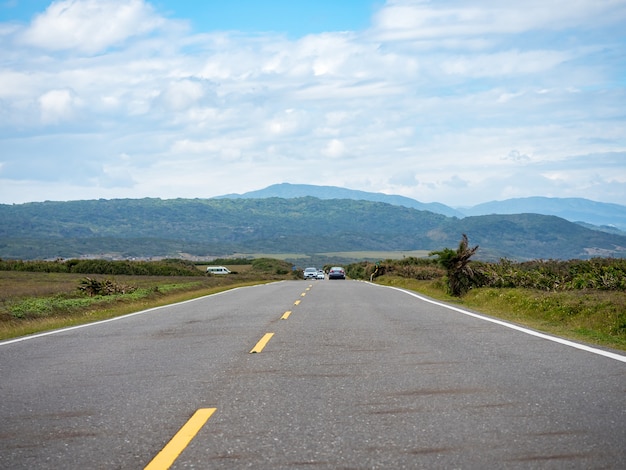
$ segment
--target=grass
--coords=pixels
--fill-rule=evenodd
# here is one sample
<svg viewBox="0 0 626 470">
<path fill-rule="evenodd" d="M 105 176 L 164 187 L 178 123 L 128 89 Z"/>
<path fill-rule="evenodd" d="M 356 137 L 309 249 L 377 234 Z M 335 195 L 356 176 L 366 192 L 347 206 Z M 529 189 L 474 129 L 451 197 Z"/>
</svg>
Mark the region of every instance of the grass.
<svg viewBox="0 0 626 470">
<path fill-rule="evenodd" d="M 282 278 L 274 275 L 245 274 L 237 275 L 199 277 L 119 276 L 112 278 L 115 282 L 136 287 L 134 293 L 91 297 L 86 296 L 78 291 L 78 285 L 85 274 L 51 273 L 11 272 L 0 271 L 0 340 L 31 334 L 43 331 L 82 324 L 105 319 L 159 306 L 175 303 L 237 287 L 258 284 Z M 110 278 L 103 276 L 88 276 L 94 278 Z"/>
<path fill-rule="evenodd" d="M 375 282 L 415 291 L 436 299 L 455 304 L 546 333 L 613 349 L 626 350 L 626 292 L 588 290 L 551 292 L 531 289 L 513 288 L 487 288 L 473 289 L 460 299 L 446 294 L 440 281 L 420 281 L 401 277 L 381 276 Z"/>
</svg>

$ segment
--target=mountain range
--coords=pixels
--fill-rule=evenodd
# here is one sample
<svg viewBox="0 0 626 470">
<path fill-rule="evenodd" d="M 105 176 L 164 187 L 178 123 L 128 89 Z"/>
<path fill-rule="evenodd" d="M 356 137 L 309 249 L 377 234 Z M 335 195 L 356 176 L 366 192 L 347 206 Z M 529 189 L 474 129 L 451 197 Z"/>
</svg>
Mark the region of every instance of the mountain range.
<svg viewBox="0 0 626 470">
<path fill-rule="evenodd" d="M 475 259 L 582 259 L 597 256 L 626 257 L 626 234 L 595 230 L 557 216 L 532 213 L 451 216 L 433 211 L 437 206 L 429 205 L 431 211 L 390 203 L 386 195 L 375 195 L 384 201 L 363 200 L 367 193 L 333 192 L 332 187 L 321 187 L 326 197 L 274 195 L 276 190 L 298 191 L 316 188 L 297 185 L 279 185 L 264 192 L 207 199 L 123 199 L 56 202 L 51 201 L 0 206 L 0 258 L 39 259 L 84 257 L 176 257 L 190 255 L 196 257 L 222 257 L 237 253 L 314 254 L 337 252 L 436 250 L 457 247 L 463 233 L 467 234 L 471 244 L 481 246 Z M 390 199 L 412 204 L 410 198 Z"/>
<path fill-rule="evenodd" d="M 263 189 L 239 194 L 231 194 L 215 197 L 217 198 L 240 199 L 238 198 L 253 199 L 258 199 L 275 197 L 288 199 L 302 197 L 313 197 L 324 200 L 333 199 L 366 200 L 365 201 L 381 202 L 393 205 L 428 211 L 452 217 L 464 217 L 463 213 L 443 204 L 437 203 L 423 203 L 411 198 L 398 195 L 389 195 L 382 193 L 369 192 L 332 186 L 324 186 L 301 184 L 282 183 L 269 186 Z"/>
<path fill-rule="evenodd" d="M 239 194 L 230 194 L 217 197 L 230 199 L 243 198 L 253 199 L 274 197 L 291 198 L 311 196 L 321 199 L 345 199 L 374 201 L 442 214 L 451 217 L 463 218 L 469 216 L 475 216 L 497 214 L 516 214 L 529 213 L 558 216 L 572 222 L 580 223 L 588 227 L 614 233 L 621 231 L 626 233 L 626 206 L 610 203 L 603 203 L 581 198 L 560 198 L 538 197 L 517 198 L 488 202 L 469 207 L 460 207 L 454 208 L 437 202 L 425 203 L 403 196 L 347 189 L 343 187 L 283 183 L 272 185 L 262 189 Z"/>
</svg>

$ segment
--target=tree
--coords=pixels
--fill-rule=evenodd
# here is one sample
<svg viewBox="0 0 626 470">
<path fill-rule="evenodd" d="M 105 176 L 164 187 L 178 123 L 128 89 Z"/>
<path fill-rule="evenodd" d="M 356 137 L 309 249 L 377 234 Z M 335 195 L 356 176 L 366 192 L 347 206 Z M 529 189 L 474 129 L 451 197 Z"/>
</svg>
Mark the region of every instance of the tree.
<svg viewBox="0 0 626 470">
<path fill-rule="evenodd" d="M 470 289 L 474 276 L 474 272 L 470 264 L 470 259 L 480 247 L 476 246 L 470 249 L 467 235 L 463 234 L 457 251 L 447 248 L 429 254 L 439 256 L 438 261 L 447 271 L 447 281 L 450 294 L 459 298 Z"/>
</svg>

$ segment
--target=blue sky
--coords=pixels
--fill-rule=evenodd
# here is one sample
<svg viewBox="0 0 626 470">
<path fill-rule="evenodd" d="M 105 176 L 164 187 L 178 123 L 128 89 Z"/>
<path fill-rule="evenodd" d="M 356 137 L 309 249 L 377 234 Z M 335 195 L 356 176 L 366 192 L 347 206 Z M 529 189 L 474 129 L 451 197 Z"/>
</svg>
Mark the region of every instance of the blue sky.
<svg viewBox="0 0 626 470">
<path fill-rule="evenodd" d="M 308 34 L 332 31 L 361 30 L 368 26 L 376 2 L 363 0 L 320 0 L 310 1 L 276 0 L 269 1 L 255 0 L 240 0 L 222 1 L 210 0 L 208 1 L 165 1 L 155 2 L 156 6 L 166 12 L 171 12 L 172 16 L 181 19 L 191 20 L 193 28 L 197 31 L 226 30 L 246 31 L 251 33 L 268 32 L 284 33 L 293 38 L 301 37 Z"/>
<path fill-rule="evenodd" d="M 216 1 L 122 0 L 0 0 L 0 203 L 104 198 L 177 197 L 201 198 L 258 189 L 281 182 L 329 185 L 408 196 L 424 202 L 441 202 L 455 207 L 526 196 L 579 197 L 626 205 L 626 25 L 626 0 L 529 0 L 525 2 L 438 0 L 321 1 L 251 0 Z"/>
<path fill-rule="evenodd" d="M 177 19 L 187 21 L 195 32 L 227 30 L 254 33 L 272 32 L 283 33 L 292 38 L 296 38 L 309 34 L 337 31 L 358 31 L 368 27 L 372 15 L 377 7 L 384 5 L 384 0 L 308 0 L 304 1 L 284 0 L 231 0 L 227 1 L 211 0 L 157 0 L 150 3 L 160 14 L 170 19 Z M 48 0 L 0 0 L 0 21 L 29 23 L 34 16 L 43 12 L 52 2 Z M 132 3 L 127 1 L 119 3 Z"/>
</svg>

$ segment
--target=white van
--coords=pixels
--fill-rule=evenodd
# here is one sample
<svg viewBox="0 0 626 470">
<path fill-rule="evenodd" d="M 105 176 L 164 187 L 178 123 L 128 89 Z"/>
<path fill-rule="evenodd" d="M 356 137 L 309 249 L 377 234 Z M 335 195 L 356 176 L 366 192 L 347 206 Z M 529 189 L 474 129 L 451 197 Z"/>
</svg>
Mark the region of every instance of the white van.
<svg viewBox="0 0 626 470">
<path fill-rule="evenodd" d="M 223 266 L 208 266 L 206 270 L 207 274 L 229 274 L 232 272 Z"/>
</svg>

